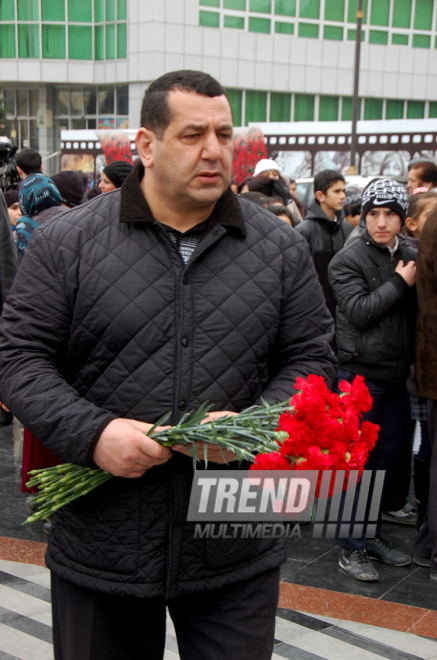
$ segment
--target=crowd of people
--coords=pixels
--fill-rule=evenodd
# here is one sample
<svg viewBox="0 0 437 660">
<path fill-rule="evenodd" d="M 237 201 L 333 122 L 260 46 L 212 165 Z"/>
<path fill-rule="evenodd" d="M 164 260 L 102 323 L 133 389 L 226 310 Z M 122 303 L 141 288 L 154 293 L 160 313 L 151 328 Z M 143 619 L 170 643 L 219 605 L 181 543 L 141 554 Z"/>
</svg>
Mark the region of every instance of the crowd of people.
<svg viewBox="0 0 437 660">
<path fill-rule="evenodd" d="M 176 446 L 171 452 L 147 437 L 154 423 L 171 410 L 173 423 L 208 399 L 216 416 L 238 412 L 262 399 L 280 402 L 292 396 L 296 376 L 323 375 L 329 387 L 362 375 L 374 401 L 364 418 L 380 425 L 379 437 L 366 468 L 387 471 L 375 538 L 366 538 L 366 512 L 361 534 L 338 535 L 340 568 L 355 580 L 378 581 L 374 561 L 400 567 L 411 564 L 411 557 L 391 546 L 381 535 L 382 519 L 419 527 L 413 560 L 437 579 L 437 427 L 437 191 L 437 166 L 430 162 L 412 162 L 407 187 L 389 178 L 376 178 L 362 191 L 348 187 L 340 171 L 325 170 L 314 176 L 314 200 L 306 210 L 296 194 L 296 182 L 286 177 L 274 160 L 261 159 L 252 175 L 230 189 L 233 142 L 231 109 L 223 88 L 206 73 L 182 71 L 164 75 L 147 88 L 142 108 L 136 167 L 120 161 L 106 165 L 100 185 L 103 195 L 84 204 L 85 190 L 79 173 L 65 171 L 48 178 L 42 172 L 40 155 L 28 149 L 17 155 L 21 190 L 7 192 L 0 208 L 9 210 L 1 266 L 0 385 L 3 415 L 15 414 L 25 426 L 22 481 L 30 466 L 44 467 L 61 461 L 105 469 L 118 477 L 54 514 L 46 559 L 52 575 L 55 658 L 136 658 L 148 650 L 151 659 L 163 657 L 166 604 L 175 623 L 181 658 L 205 657 L 223 660 L 230 655 L 268 660 L 272 651 L 280 566 L 286 555 L 281 539 L 193 539 L 193 525 L 185 521 L 193 472 L 191 458 Z M 417 512 L 407 505 L 412 457 L 412 419 L 420 422 L 421 442 L 414 464 Z M 220 466 L 233 459 L 210 449 L 209 461 Z"/>
</svg>

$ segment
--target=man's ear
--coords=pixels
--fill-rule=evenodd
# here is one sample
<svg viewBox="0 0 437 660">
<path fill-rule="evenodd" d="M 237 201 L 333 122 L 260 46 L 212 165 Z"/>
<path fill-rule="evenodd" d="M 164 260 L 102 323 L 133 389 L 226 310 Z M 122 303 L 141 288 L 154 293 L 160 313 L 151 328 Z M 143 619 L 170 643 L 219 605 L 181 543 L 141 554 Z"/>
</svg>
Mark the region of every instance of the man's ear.
<svg viewBox="0 0 437 660">
<path fill-rule="evenodd" d="M 315 198 L 319 203 L 324 201 L 325 197 L 324 193 L 320 190 L 315 192 Z"/>
<path fill-rule="evenodd" d="M 149 129 L 141 127 L 136 136 L 135 141 L 140 159 L 145 168 L 149 168 L 153 166 L 154 156 L 154 146 L 157 138 L 155 133 Z"/>
<path fill-rule="evenodd" d="M 16 166 L 17 170 L 21 180 L 24 180 L 26 177 L 26 175 L 22 169 L 17 165 Z"/>
</svg>

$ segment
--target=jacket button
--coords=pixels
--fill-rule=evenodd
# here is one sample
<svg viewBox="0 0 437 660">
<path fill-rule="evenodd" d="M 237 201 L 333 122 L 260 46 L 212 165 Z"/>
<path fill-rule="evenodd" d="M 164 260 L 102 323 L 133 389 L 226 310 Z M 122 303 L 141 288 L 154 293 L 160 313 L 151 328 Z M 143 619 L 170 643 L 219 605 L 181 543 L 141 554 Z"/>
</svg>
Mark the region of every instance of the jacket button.
<svg viewBox="0 0 437 660">
<path fill-rule="evenodd" d="M 212 236 L 217 236 L 219 234 L 220 230 L 219 228 L 215 228 L 212 233 L 214 235 Z"/>
<path fill-rule="evenodd" d="M 182 400 L 181 402 L 180 400 L 178 407 L 180 411 L 185 411 L 187 407 L 187 406 L 186 402 Z"/>
<path fill-rule="evenodd" d="M 181 341 L 182 346 L 184 347 L 188 347 L 189 343 L 189 339 L 186 337 L 184 337 Z"/>
</svg>

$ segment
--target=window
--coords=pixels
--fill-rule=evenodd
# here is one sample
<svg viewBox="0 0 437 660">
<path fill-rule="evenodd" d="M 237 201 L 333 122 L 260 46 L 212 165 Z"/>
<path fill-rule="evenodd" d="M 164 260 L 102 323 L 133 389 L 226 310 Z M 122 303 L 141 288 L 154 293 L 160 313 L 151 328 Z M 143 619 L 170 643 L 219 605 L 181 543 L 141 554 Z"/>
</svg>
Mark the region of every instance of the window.
<svg viewBox="0 0 437 660">
<path fill-rule="evenodd" d="M 319 34 L 319 27 L 317 24 L 301 23 L 300 21 L 298 29 L 298 37 L 314 38 L 318 38 Z"/>
<path fill-rule="evenodd" d="M 357 23 L 356 15 L 358 10 L 358 0 L 349 0 L 348 5 L 348 23 Z M 363 0 L 363 23 L 366 23 L 367 12 L 368 0 Z"/>
<path fill-rule="evenodd" d="M 245 11 L 246 7 L 246 0 L 223 0 L 223 7 L 227 9 L 231 9 Z"/>
<path fill-rule="evenodd" d="M 244 29 L 244 18 L 242 17 L 230 16 L 224 16 L 224 27 L 242 29 Z"/>
<path fill-rule="evenodd" d="M 280 22 L 275 22 L 275 31 L 276 33 L 289 34 L 294 34 L 294 24 L 290 23 Z"/>
<path fill-rule="evenodd" d="M 117 115 L 128 115 L 129 113 L 128 109 L 129 103 L 129 90 L 128 85 L 123 85 L 125 86 L 120 86 L 116 88 L 117 104 Z"/>
<path fill-rule="evenodd" d="M 85 22 L 89 23 L 92 21 L 92 17 L 91 0 L 80 0 L 80 2 L 77 0 L 68 0 L 68 20 L 71 22 Z"/>
<path fill-rule="evenodd" d="M 352 30 L 350 28 L 347 32 L 347 39 L 355 41 L 356 39 L 356 30 Z M 364 30 L 362 30 L 361 35 L 361 41 L 364 41 L 365 39 L 365 34 Z"/>
<path fill-rule="evenodd" d="M 103 115 L 114 114 L 114 87 L 99 87 L 98 102 L 98 115 Z"/>
<path fill-rule="evenodd" d="M 272 92 L 270 96 L 270 121 L 290 121 L 291 115 L 291 94 L 279 93 Z"/>
<path fill-rule="evenodd" d="M 219 14 L 215 12 L 205 11 L 199 11 L 199 25 L 206 27 L 214 27 L 219 28 Z"/>
<path fill-rule="evenodd" d="M 115 24 L 107 24 L 105 32 L 106 32 L 105 47 L 106 45 L 106 59 L 115 59 Z"/>
<path fill-rule="evenodd" d="M 104 20 L 104 0 L 94 0 L 94 18 L 95 22 L 103 22 Z"/>
<path fill-rule="evenodd" d="M 409 41 L 408 35 L 404 34 L 392 34 L 392 44 L 397 45 L 408 45 L 408 41 Z"/>
<path fill-rule="evenodd" d="M 425 103 L 420 101 L 408 101 L 407 108 L 407 119 L 419 119 L 424 118 L 425 114 Z"/>
<path fill-rule="evenodd" d="M 225 89 L 226 93 L 230 102 L 233 113 L 234 121 L 235 126 L 242 126 L 242 91 L 235 89 Z"/>
<path fill-rule="evenodd" d="M 275 0 L 275 14 L 285 16 L 296 16 L 296 0 Z"/>
<path fill-rule="evenodd" d="M 127 0 L 117 0 L 117 20 L 126 20 L 127 18 Z"/>
<path fill-rule="evenodd" d="M 39 30 L 38 25 L 24 24 L 18 24 L 18 53 L 20 58 L 39 58 Z"/>
<path fill-rule="evenodd" d="M 414 29 L 425 30 L 431 30 L 432 22 L 433 4 L 433 0 L 416 0 L 415 8 L 414 23 Z"/>
<path fill-rule="evenodd" d="M 297 94 L 296 93 L 294 101 L 294 121 L 314 121 L 314 102 L 315 98 L 313 95 Z"/>
<path fill-rule="evenodd" d="M 105 10 L 106 17 L 106 22 L 115 21 L 115 0 L 106 0 L 106 12 Z"/>
<path fill-rule="evenodd" d="M 352 120 L 352 113 L 353 101 L 352 97 L 342 97 L 342 103 L 341 120 Z M 361 118 L 361 99 L 358 99 L 358 120 L 362 119 Z"/>
<path fill-rule="evenodd" d="M 389 26 L 390 6 L 390 0 L 372 0 L 371 5 L 370 18 L 370 22 L 372 25 L 385 26 Z"/>
<path fill-rule="evenodd" d="M 65 25 L 48 25 L 42 24 L 42 58 L 65 59 L 66 55 L 65 46 Z"/>
<path fill-rule="evenodd" d="M 117 23 L 117 58 L 121 59 L 127 57 L 127 23 Z"/>
<path fill-rule="evenodd" d="M 246 126 L 249 122 L 265 122 L 267 118 L 266 116 L 267 100 L 267 92 L 251 91 L 247 91 L 246 95 L 245 122 Z"/>
<path fill-rule="evenodd" d="M 412 0 L 394 0 L 394 4 L 393 13 L 392 23 L 393 27 L 402 28 L 410 28 L 411 20 L 412 4 Z"/>
<path fill-rule="evenodd" d="M 325 25 L 324 28 L 323 38 L 329 40 L 343 40 L 343 28 L 338 26 L 331 26 Z"/>
<path fill-rule="evenodd" d="M 97 96 L 95 88 L 85 88 L 84 93 L 84 110 L 86 115 L 96 115 L 96 104 Z M 128 112 L 124 113 L 119 114 L 128 114 Z"/>
<path fill-rule="evenodd" d="M 68 25 L 69 49 L 69 58 L 79 60 L 88 59 L 92 59 L 92 28 L 87 26 L 80 26 Z"/>
<path fill-rule="evenodd" d="M 15 39 L 15 24 L 0 24 L 0 58 L 16 58 Z"/>
<path fill-rule="evenodd" d="M 28 97 L 26 89 L 17 89 L 17 116 L 28 116 Z"/>
<path fill-rule="evenodd" d="M 379 99 L 365 98 L 364 120 L 378 120 L 382 119 L 383 107 L 383 100 Z"/>
<path fill-rule="evenodd" d="M 65 4 L 64 0 L 41 0 L 41 15 L 43 21 L 65 21 Z"/>
<path fill-rule="evenodd" d="M 94 31 L 94 39 L 95 37 L 94 46 L 94 56 L 96 60 L 104 60 L 104 25 L 101 26 L 95 26 Z"/>
<path fill-rule="evenodd" d="M 200 5 L 205 6 L 216 7 L 220 7 L 220 0 L 200 0 Z"/>
<path fill-rule="evenodd" d="M 249 31 L 253 32 L 270 33 L 270 19 L 265 19 L 253 17 L 249 17 Z"/>
<path fill-rule="evenodd" d="M 369 33 L 369 43 L 380 44 L 387 45 L 388 41 L 388 32 L 379 30 L 370 30 Z"/>
<path fill-rule="evenodd" d="M 419 34 L 413 34 L 413 39 L 412 43 L 413 47 L 420 48 L 430 48 L 431 41 L 431 37 L 427 35 Z"/>
<path fill-rule="evenodd" d="M 249 0 L 249 10 L 253 12 L 262 13 L 271 13 L 271 0 Z"/>
<path fill-rule="evenodd" d="M 325 2 L 325 20 L 344 22 L 345 4 L 345 0 L 329 0 L 329 2 Z"/>
<path fill-rule="evenodd" d="M 39 21 L 39 13 L 38 0 L 17 0 L 18 14 L 18 20 L 29 21 Z"/>
<path fill-rule="evenodd" d="M 300 0 L 299 15 L 300 17 L 314 19 L 319 19 L 320 13 L 320 0 Z"/>
<path fill-rule="evenodd" d="M 339 97 L 333 96 L 320 96 L 319 105 L 319 121 L 337 121 L 339 112 Z"/>
<path fill-rule="evenodd" d="M 404 102 L 397 100 L 386 100 L 386 119 L 403 119 L 404 113 Z"/>
<path fill-rule="evenodd" d="M 15 15 L 14 0 L 0 0 L 0 21 L 15 21 Z"/>
</svg>

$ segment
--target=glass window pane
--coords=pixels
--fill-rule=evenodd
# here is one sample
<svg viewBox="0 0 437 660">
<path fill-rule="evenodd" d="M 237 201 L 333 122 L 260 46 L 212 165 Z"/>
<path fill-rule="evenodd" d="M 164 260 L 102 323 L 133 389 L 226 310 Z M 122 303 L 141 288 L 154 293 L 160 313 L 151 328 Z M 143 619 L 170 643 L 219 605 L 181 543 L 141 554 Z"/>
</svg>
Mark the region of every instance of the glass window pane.
<svg viewBox="0 0 437 660">
<path fill-rule="evenodd" d="M 30 116 L 32 117 L 36 117 L 39 104 L 39 96 L 38 89 L 32 89 L 30 90 L 29 91 L 29 104 Z"/>
<path fill-rule="evenodd" d="M 14 116 L 16 115 L 15 108 L 15 90 L 11 89 L 4 89 L 3 94 L 3 102 L 5 110 L 7 115 Z"/>
<path fill-rule="evenodd" d="M 420 101 L 408 101 L 407 108 L 407 119 L 420 119 L 424 118 L 425 114 L 425 103 Z"/>
<path fill-rule="evenodd" d="M 42 54 L 43 58 L 65 59 L 66 55 L 65 42 L 65 26 L 57 25 L 46 25 L 42 24 Z"/>
<path fill-rule="evenodd" d="M 84 93 L 84 109 L 86 115 L 96 115 L 96 101 L 97 99 L 96 88 L 92 87 L 93 88 L 85 88 Z"/>
<path fill-rule="evenodd" d="M 312 95 L 299 94 L 295 94 L 294 101 L 294 121 L 314 121 L 314 103 L 315 97 Z"/>
<path fill-rule="evenodd" d="M 106 59 L 115 59 L 115 24 L 106 24 L 106 38 L 105 42 L 106 48 Z"/>
<path fill-rule="evenodd" d="M 319 27 L 317 24 L 299 23 L 298 34 L 299 37 L 318 38 L 319 34 L 318 33 Z"/>
<path fill-rule="evenodd" d="M 92 21 L 92 11 L 91 0 L 80 0 L 80 2 L 77 0 L 68 0 L 68 20 L 71 22 L 87 22 L 87 23 Z M 87 58 L 74 58 L 77 59 L 89 59 Z"/>
<path fill-rule="evenodd" d="M 69 93 L 68 89 L 64 89 L 55 89 L 55 116 L 68 116 L 69 112 Z"/>
<path fill-rule="evenodd" d="M 220 16 L 219 13 L 207 11 L 199 11 L 199 25 L 207 27 L 219 27 L 219 20 Z"/>
<path fill-rule="evenodd" d="M 79 89 L 80 90 L 74 89 L 70 89 L 70 114 L 73 116 L 83 116 L 84 112 L 83 111 L 83 90 Z"/>
<path fill-rule="evenodd" d="M 71 128 L 74 130 L 81 130 L 86 128 L 86 120 L 84 119 L 75 119 L 71 120 Z"/>
<path fill-rule="evenodd" d="M 28 95 L 26 89 L 17 89 L 17 116 L 28 116 Z"/>
<path fill-rule="evenodd" d="M 271 0 L 249 0 L 249 10 L 254 12 L 265 13 L 271 13 Z"/>
<path fill-rule="evenodd" d="M 338 121 L 339 105 L 340 97 L 332 96 L 320 96 L 319 105 L 319 121 Z"/>
<path fill-rule="evenodd" d="M 242 126 L 242 91 L 235 89 L 225 89 L 226 93 L 230 103 L 233 112 L 234 126 Z"/>
<path fill-rule="evenodd" d="M 129 90 L 128 85 L 124 85 L 116 87 L 117 103 L 117 115 L 129 115 Z"/>
<path fill-rule="evenodd" d="M 4 24 L 0 25 L 0 58 L 16 58 L 15 37 L 15 23 L 12 24 Z"/>
<path fill-rule="evenodd" d="M 425 30 L 430 30 L 432 23 L 433 0 L 416 0 L 415 8 L 414 23 L 414 29 Z"/>
<path fill-rule="evenodd" d="M 408 41 L 409 39 L 407 34 L 392 34 L 392 44 L 397 45 L 408 45 Z"/>
<path fill-rule="evenodd" d="M 369 43 L 382 44 L 387 45 L 388 41 L 388 32 L 384 31 L 374 30 L 370 30 L 369 33 Z"/>
<path fill-rule="evenodd" d="M 228 16 L 224 15 L 224 27 L 231 28 L 245 29 L 244 28 L 244 17 Z"/>
<path fill-rule="evenodd" d="M 404 111 L 404 102 L 399 100 L 386 100 L 386 119 L 403 119 Z"/>
<path fill-rule="evenodd" d="M 29 146 L 30 148 L 38 150 L 39 148 L 39 137 L 37 125 L 37 121 L 36 119 L 33 119 L 29 120 Z"/>
<path fill-rule="evenodd" d="M 370 17 L 370 22 L 372 25 L 389 26 L 390 4 L 390 0 L 372 0 L 371 6 Z"/>
<path fill-rule="evenodd" d="M 246 8 L 246 0 L 223 0 L 223 7 L 226 9 L 242 10 L 243 12 Z"/>
<path fill-rule="evenodd" d="M 324 28 L 324 33 L 323 37 L 324 39 L 333 40 L 343 40 L 343 28 L 338 26 L 329 26 L 325 25 Z"/>
<path fill-rule="evenodd" d="M 219 7 L 220 5 L 220 0 L 200 0 L 199 3 L 202 6 Z"/>
<path fill-rule="evenodd" d="M 81 60 L 83 59 L 92 60 L 92 28 L 87 26 L 75 26 L 69 25 L 68 29 L 69 39 L 69 58 Z"/>
<path fill-rule="evenodd" d="M 284 93 L 280 93 L 272 92 L 270 98 L 270 121 L 276 121 L 281 122 L 290 121 L 291 117 L 291 94 Z"/>
<path fill-rule="evenodd" d="M 421 48 L 430 48 L 431 41 L 431 37 L 427 35 L 419 34 L 413 34 L 412 46 L 414 47 Z"/>
<path fill-rule="evenodd" d="M 342 106 L 341 119 L 344 120 L 348 120 L 348 121 L 352 120 L 352 109 L 353 101 L 352 97 L 342 97 Z M 358 119 L 361 120 L 361 105 L 362 107 L 361 99 L 359 99 L 358 106 Z"/>
<path fill-rule="evenodd" d="M 18 20 L 31 21 L 35 21 L 39 20 L 39 6 L 38 0 L 17 0 L 18 6 Z"/>
<path fill-rule="evenodd" d="M 114 21 L 115 19 L 115 0 L 106 0 L 106 21 Z"/>
<path fill-rule="evenodd" d="M 95 60 L 104 60 L 104 25 L 94 27 L 95 43 L 95 51 L 94 56 Z"/>
<path fill-rule="evenodd" d="M 348 22 L 356 24 L 357 20 L 356 16 L 358 9 L 358 0 L 349 0 L 348 5 Z M 365 24 L 367 20 L 367 16 L 368 0 L 363 0 L 363 23 Z"/>
<path fill-rule="evenodd" d="M 347 39 L 350 40 L 355 41 L 356 39 L 356 30 L 354 30 L 348 29 L 347 34 Z M 364 41 L 365 39 L 365 31 L 363 30 L 361 34 L 361 41 Z"/>
<path fill-rule="evenodd" d="M 345 0 L 330 0 L 327 2 L 325 2 L 325 20 L 338 21 L 343 22 L 344 20 Z"/>
<path fill-rule="evenodd" d="M 404 28 L 410 29 L 412 4 L 412 0 L 394 0 L 394 5 L 392 23 L 393 27 Z"/>
<path fill-rule="evenodd" d="M 437 118 L 437 102 L 430 102 L 429 105 L 429 118 Z"/>
<path fill-rule="evenodd" d="M 376 99 L 369 98 L 365 99 L 364 120 L 378 120 L 382 119 L 383 103 L 383 99 Z"/>
<path fill-rule="evenodd" d="M 14 0 L 0 0 L 0 21 L 11 21 L 15 20 L 15 11 Z"/>
<path fill-rule="evenodd" d="M 96 119 L 88 119 L 87 122 L 87 128 L 90 129 L 96 129 Z"/>
<path fill-rule="evenodd" d="M 266 33 L 270 33 L 270 19 L 264 19 L 252 17 L 249 17 L 249 31 Z"/>
<path fill-rule="evenodd" d="M 26 58 L 39 58 L 39 29 L 38 25 L 23 24 L 19 24 L 18 29 L 18 45 L 19 57 Z"/>
<path fill-rule="evenodd" d="M 117 0 L 117 20 L 126 20 L 127 18 L 127 7 L 126 0 Z"/>
<path fill-rule="evenodd" d="M 250 122 L 265 122 L 267 118 L 266 116 L 267 102 L 267 93 L 258 91 L 246 91 L 246 98 L 245 121 L 246 126 Z"/>
<path fill-rule="evenodd" d="M 304 18 L 319 19 L 320 11 L 320 0 L 300 0 L 299 16 Z"/>
<path fill-rule="evenodd" d="M 276 33 L 289 34 L 294 34 L 294 24 L 290 23 L 280 22 L 275 22 L 275 31 Z"/>
<path fill-rule="evenodd" d="M 296 16 L 296 0 L 275 0 L 275 14 L 279 15 L 290 16 Z"/>
<path fill-rule="evenodd" d="M 106 114 L 104 115 L 114 114 L 115 107 L 114 106 L 114 87 L 111 86 L 107 87 L 99 87 L 98 98 L 98 115 Z"/>
<path fill-rule="evenodd" d="M 104 0 L 94 0 L 94 18 L 95 22 L 104 22 Z"/>
<path fill-rule="evenodd" d="M 127 57 L 127 23 L 117 23 L 117 58 L 122 59 Z"/>
<path fill-rule="evenodd" d="M 65 21 L 65 0 L 41 0 L 41 12 L 43 21 Z"/>
</svg>

